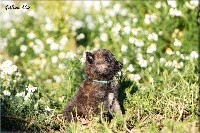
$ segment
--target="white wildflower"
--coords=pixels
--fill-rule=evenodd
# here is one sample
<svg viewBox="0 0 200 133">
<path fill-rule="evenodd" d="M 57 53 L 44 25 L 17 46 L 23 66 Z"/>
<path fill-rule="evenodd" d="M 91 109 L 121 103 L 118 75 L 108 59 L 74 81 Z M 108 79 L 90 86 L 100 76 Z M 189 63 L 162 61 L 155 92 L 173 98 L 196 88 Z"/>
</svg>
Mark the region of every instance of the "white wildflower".
<svg viewBox="0 0 200 133">
<path fill-rule="evenodd" d="M 23 91 L 23 92 L 18 93 L 17 92 L 16 97 L 24 97 L 25 96 L 25 92 Z"/>
<path fill-rule="evenodd" d="M 6 90 L 4 90 L 3 93 L 5 96 L 10 96 L 11 95 L 10 91 Z"/>
<path fill-rule="evenodd" d="M 22 52 L 26 52 L 27 50 L 27 46 L 25 45 L 21 45 L 20 48 L 21 53 Z"/>
<path fill-rule="evenodd" d="M 0 78 L 3 79 L 7 79 L 7 74 L 5 72 L 1 72 L 0 74 Z"/>
<path fill-rule="evenodd" d="M 45 58 L 43 59 L 41 59 L 41 63 L 39 65 L 41 69 L 44 69 L 47 63 L 47 59 Z"/>
<path fill-rule="evenodd" d="M 190 0 L 190 5 L 192 5 L 196 7 L 198 7 L 199 3 L 199 1 L 195 0 Z"/>
<path fill-rule="evenodd" d="M 168 5 L 174 8 L 178 7 L 177 6 L 177 4 L 176 0 L 168 0 L 167 3 Z"/>
<path fill-rule="evenodd" d="M 37 70 L 36 72 L 35 70 L 35 74 L 36 76 L 40 76 L 41 72 Z"/>
<path fill-rule="evenodd" d="M 132 72 L 136 69 L 134 69 L 132 64 L 130 64 L 127 68 L 127 70 L 130 72 Z"/>
<path fill-rule="evenodd" d="M 148 25 L 149 24 L 153 22 L 155 22 L 156 18 L 157 20 L 157 15 L 155 14 L 145 14 L 144 23 Z"/>
<path fill-rule="evenodd" d="M 160 35 L 163 35 L 163 32 L 161 31 L 160 30 L 158 34 Z"/>
<path fill-rule="evenodd" d="M 78 40 L 84 39 L 85 37 L 86 36 L 82 33 L 80 34 L 75 38 Z"/>
<path fill-rule="evenodd" d="M 140 47 L 144 46 L 144 42 L 141 40 L 135 39 L 134 43 L 136 45 L 134 46 Z"/>
<path fill-rule="evenodd" d="M 52 44 L 54 41 L 54 39 L 52 38 L 47 38 L 46 41 L 47 44 Z"/>
<path fill-rule="evenodd" d="M 145 25 L 146 24 L 150 24 L 151 23 L 150 19 L 150 15 L 148 14 L 146 14 L 144 20 Z"/>
<path fill-rule="evenodd" d="M 197 52 L 196 51 L 192 51 L 190 54 L 190 59 L 197 59 L 199 56 Z"/>
<path fill-rule="evenodd" d="M 180 51 L 176 51 L 176 55 L 179 56 L 181 54 Z"/>
<path fill-rule="evenodd" d="M 54 75 L 53 78 L 56 82 L 57 83 L 61 83 L 62 81 L 62 80 L 61 76 L 57 75 Z"/>
<path fill-rule="evenodd" d="M 46 112 L 49 112 L 53 110 L 54 109 L 52 109 L 47 106 L 45 109 Z"/>
<path fill-rule="evenodd" d="M 119 4 L 115 4 L 113 8 L 116 13 L 118 13 L 121 9 L 121 5 Z"/>
<path fill-rule="evenodd" d="M 185 58 L 184 54 L 180 54 L 181 59 L 185 59 Z"/>
<path fill-rule="evenodd" d="M 72 28 L 75 32 L 76 29 L 79 29 L 83 27 L 84 25 L 85 24 L 81 21 L 76 20 L 73 24 Z"/>
<path fill-rule="evenodd" d="M 149 47 L 148 45 L 147 52 L 148 53 L 152 53 L 156 51 L 157 49 L 155 44 L 153 42 Z"/>
<path fill-rule="evenodd" d="M 184 62 L 179 62 L 179 64 L 176 60 L 175 63 L 173 60 L 172 64 L 174 67 L 174 68 L 178 69 L 182 68 L 184 64 L 182 63 Z"/>
<path fill-rule="evenodd" d="M 126 16 L 128 11 L 126 10 L 128 9 L 123 9 L 120 11 L 120 15 L 125 16 Z"/>
<path fill-rule="evenodd" d="M 61 69 L 65 69 L 66 65 L 65 67 L 65 64 L 62 63 L 57 66 Z"/>
<path fill-rule="evenodd" d="M 80 58 L 81 63 L 84 64 L 86 60 L 84 59 L 86 58 L 81 57 L 83 58 Z"/>
<path fill-rule="evenodd" d="M 174 53 L 171 48 L 167 48 L 166 51 L 167 54 L 169 55 L 173 55 Z"/>
<path fill-rule="evenodd" d="M 54 64 L 58 62 L 58 57 L 56 56 L 52 56 L 51 58 L 51 62 Z"/>
<path fill-rule="evenodd" d="M 106 12 L 109 16 L 114 17 L 116 14 L 114 10 L 110 9 L 108 10 L 106 10 Z"/>
<path fill-rule="evenodd" d="M 175 46 L 182 46 L 181 40 L 180 42 L 179 40 L 175 38 L 174 45 Z"/>
<path fill-rule="evenodd" d="M 159 0 L 157 3 L 156 1 L 155 7 L 156 9 L 160 9 L 162 5 L 162 4 Z"/>
<path fill-rule="evenodd" d="M 88 29 L 93 30 L 95 28 L 95 24 L 92 22 L 88 23 L 87 24 Z"/>
<path fill-rule="evenodd" d="M 112 32 L 116 34 L 118 34 L 121 29 L 121 25 L 118 23 L 112 28 Z"/>
<path fill-rule="evenodd" d="M 54 27 L 53 26 L 51 23 L 47 23 L 45 26 L 46 30 L 48 31 L 52 31 Z"/>
<path fill-rule="evenodd" d="M 174 8 L 170 8 L 169 13 L 169 15 L 174 16 L 182 16 L 182 12 L 179 10 L 175 8 L 174 10 Z"/>
<path fill-rule="evenodd" d="M 17 71 L 17 66 L 12 64 L 12 61 L 8 60 L 4 61 L 0 66 L 0 70 L 5 74 L 11 75 L 15 72 Z"/>
<path fill-rule="evenodd" d="M 165 64 L 166 67 L 171 67 L 172 65 L 172 61 L 167 61 Z"/>
<path fill-rule="evenodd" d="M 162 63 L 166 61 L 166 59 L 162 57 L 161 59 L 160 57 L 160 63 Z"/>
<path fill-rule="evenodd" d="M 138 34 L 138 29 L 133 28 L 131 31 L 133 35 L 137 36 Z"/>
<path fill-rule="evenodd" d="M 139 66 L 144 68 L 147 67 L 147 60 L 142 59 L 138 61 L 138 64 L 141 65 Z"/>
<path fill-rule="evenodd" d="M 190 60 L 190 58 L 187 54 L 185 57 L 185 60 Z"/>
<path fill-rule="evenodd" d="M 138 22 L 138 18 L 134 17 L 136 18 L 133 18 L 133 23 L 137 23 Z"/>
<path fill-rule="evenodd" d="M 30 84 L 26 87 L 26 90 L 30 93 L 32 93 L 36 91 L 37 89 L 37 87 L 35 87 Z"/>
<path fill-rule="evenodd" d="M 66 53 L 66 58 L 70 59 L 74 59 L 76 56 L 77 55 L 70 51 Z"/>
<path fill-rule="evenodd" d="M 129 34 L 130 34 L 131 30 L 130 26 L 126 26 L 125 28 L 124 26 L 124 33 Z"/>
<path fill-rule="evenodd" d="M 36 44 L 38 45 L 33 45 L 33 49 L 35 53 L 35 54 L 39 54 L 42 53 L 43 49 L 44 51 L 44 45 L 42 44 Z"/>
<path fill-rule="evenodd" d="M 129 39 L 129 43 L 134 44 L 135 40 L 135 38 L 131 37 Z"/>
<path fill-rule="evenodd" d="M 29 33 L 28 32 L 27 37 L 30 39 L 34 39 L 36 36 L 33 31 Z"/>
<path fill-rule="evenodd" d="M 127 64 L 128 62 L 127 58 L 123 58 L 123 64 Z"/>
<path fill-rule="evenodd" d="M 108 20 L 107 26 L 110 27 L 114 24 L 113 23 L 111 20 Z"/>
<path fill-rule="evenodd" d="M 137 58 L 138 62 L 139 60 L 143 60 L 143 55 L 141 53 L 137 53 Z"/>
<path fill-rule="evenodd" d="M 62 96 L 58 98 L 59 102 L 61 102 L 61 104 L 64 100 L 65 98 L 66 97 Z"/>
<path fill-rule="evenodd" d="M 11 37 L 16 37 L 16 29 L 11 29 L 10 32 Z"/>
<path fill-rule="evenodd" d="M 100 36 L 100 40 L 104 42 L 107 42 L 108 38 L 108 35 L 106 33 L 102 33 Z"/>
<path fill-rule="evenodd" d="M 19 59 L 19 56 L 15 55 L 13 59 L 14 63 L 15 62 Z"/>
<path fill-rule="evenodd" d="M 125 20 L 124 23 L 125 26 L 130 26 L 130 21 L 129 20 Z"/>
<path fill-rule="evenodd" d="M 25 57 L 25 53 L 23 51 L 21 54 L 20 52 L 20 57 Z"/>
<path fill-rule="evenodd" d="M 193 10 L 197 7 L 187 2 L 183 5 L 186 7 Z"/>
<path fill-rule="evenodd" d="M 121 47 L 121 51 L 124 52 L 126 52 L 128 48 L 128 46 L 123 44 Z"/>
<path fill-rule="evenodd" d="M 29 91 L 24 97 L 24 101 L 30 100 L 29 99 L 31 95 L 31 93 Z"/>
<path fill-rule="evenodd" d="M 89 23 L 93 22 L 93 19 L 91 15 L 87 15 L 85 18 L 85 20 L 88 24 Z"/>
<path fill-rule="evenodd" d="M 129 74 L 128 77 L 131 81 L 139 81 L 141 78 L 142 77 L 138 74 Z"/>
<path fill-rule="evenodd" d="M 151 22 L 155 22 L 156 18 L 157 20 L 157 15 L 154 13 L 150 15 Z"/>
<path fill-rule="evenodd" d="M 65 54 L 64 52 L 60 52 L 58 55 L 58 56 L 60 59 L 64 59 L 66 55 Z"/>
<path fill-rule="evenodd" d="M 62 45 L 66 45 L 68 43 L 68 39 L 67 36 L 63 36 L 60 40 L 60 44 Z"/>
<path fill-rule="evenodd" d="M 55 43 L 51 43 L 50 45 L 50 49 L 55 51 L 59 49 L 59 44 Z"/>
<path fill-rule="evenodd" d="M 151 41 L 151 40 L 158 41 L 158 35 L 157 34 L 153 32 L 154 33 L 149 34 L 148 36 L 148 40 Z"/>
<path fill-rule="evenodd" d="M 174 68 L 179 69 L 183 67 L 183 62 L 178 63 L 176 60 L 173 60 L 172 65 Z"/>
<path fill-rule="evenodd" d="M 178 72 L 178 69 L 177 68 L 174 68 L 173 72 L 176 72 L 174 73 Z"/>
<path fill-rule="evenodd" d="M 99 15 L 98 19 L 99 23 L 104 23 L 104 21 L 101 15 L 100 17 Z"/>
<path fill-rule="evenodd" d="M 154 60 L 154 57 L 152 55 L 149 60 L 151 62 L 155 61 Z"/>
<path fill-rule="evenodd" d="M 177 66 L 178 62 L 175 60 L 172 61 L 172 65 L 174 68 L 176 64 Z"/>
<path fill-rule="evenodd" d="M 148 78 L 150 83 L 154 83 L 154 79 L 151 77 Z"/>
</svg>

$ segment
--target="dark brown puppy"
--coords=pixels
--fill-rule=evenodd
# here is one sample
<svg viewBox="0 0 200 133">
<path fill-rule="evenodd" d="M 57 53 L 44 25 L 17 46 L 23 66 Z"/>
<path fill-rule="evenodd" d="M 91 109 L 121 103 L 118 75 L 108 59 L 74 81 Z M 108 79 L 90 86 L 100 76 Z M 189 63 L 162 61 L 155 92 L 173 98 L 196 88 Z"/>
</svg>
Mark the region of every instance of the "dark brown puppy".
<svg viewBox="0 0 200 133">
<path fill-rule="evenodd" d="M 113 55 L 109 50 L 104 49 L 100 49 L 93 52 L 94 53 L 88 52 L 86 52 L 86 61 L 85 68 L 86 78 L 81 85 L 75 96 L 72 99 L 67 106 L 64 111 L 64 114 L 67 120 L 70 121 L 73 119 L 76 120 L 77 115 L 78 116 L 82 117 L 87 118 L 88 114 L 91 113 L 96 114 L 100 113 L 100 110 L 99 105 L 102 103 L 105 111 L 112 113 L 118 111 L 120 114 L 121 112 L 118 100 L 118 94 L 117 90 L 118 90 L 117 84 L 113 81 L 113 78 L 116 73 L 121 70 L 122 66 L 122 63 L 116 60 Z"/>
</svg>

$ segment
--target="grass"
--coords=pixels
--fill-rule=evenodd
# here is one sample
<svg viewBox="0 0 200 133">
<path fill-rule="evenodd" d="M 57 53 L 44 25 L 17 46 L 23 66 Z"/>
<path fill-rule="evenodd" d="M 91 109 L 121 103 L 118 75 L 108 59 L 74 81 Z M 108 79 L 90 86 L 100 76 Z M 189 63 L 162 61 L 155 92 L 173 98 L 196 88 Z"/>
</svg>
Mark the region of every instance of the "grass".
<svg viewBox="0 0 200 133">
<path fill-rule="evenodd" d="M 137 86 L 137 88 L 135 84 L 129 84 L 129 86 L 122 86 L 125 84 L 121 84 L 121 89 L 124 89 L 125 91 L 124 103 L 125 113 L 122 121 L 118 123 L 118 118 L 115 118 L 110 124 L 106 123 L 100 124 L 96 122 L 91 122 L 93 126 L 89 126 L 88 129 L 83 129 L 89 132 L 93 129 L 98 132 L 110 132 L 114 131 L 119 132 L 125 132 L 129 131 L 140 132 L 196 132 L 197 130 L 196 124 L 197 120 L 197 111 L 198 102 L 197 104 L 198 94 L 198 78 L 196 73 L 195 75 L 195 68 L 194 63 L 191 62 L 185 66 L 185 69 L 180 73 L 176 73 L 164 71 L 163 73 L 160 73 L 160 81 L 157 81 L 152 84 L 146 82 L 142 83 Z M 79 127 L 80 125 L 75 127 L 80 131 L 84 127 Z M 76 130 L 71 132 L 77 132 Z M 121 123 L 121 128 L 119 127 Z"/>
<path fill-rule="evenodd" d="M 25 106 L 24 104 L 25 110 L 21 109 L 22 113 L 24 111 L 28 114 L 25 118 L 20 116 L 19 110 L 15 110 L 19 113 L 13 113 L 17 116 L 6 116 L 3 120 L 3 129 L 9 129 L 18 130 L 17 127 L 21 130 L 30 131 L 53 132 L 57 131 L 77 133 L 82 132 L 86 133 L 93 132 L 109 132 L 153 132 L 151 133 L 160 132 L 176 132 L 180 133 L 191 132 L 198 132 L 198 121 L 197 117 L 198 111 L 198 79 L 196 61 L 189 61 L 180 72 L 175 72 L 166 70 L 162 70 L 156 65 L 157 70 L 151 74 L 157 75 L 158 79 L 153 82 L 149 82 L 149 80 L 144 78 L 138 82 L 132 82 L 125 78 L 120 82 L 119 95 L 119 99 L 125 112 L 123 116 L 116 115 L 110 123 L 105 121 L 101 116 L 91 116 L 88 124 L 82 126 L 81 121 L 74 123 L 69 123 L 65 122 L 62 113 L 63 109 L 74 94 L 82 80 L 83 69 L 78 60 L 65 62 L 68 70 L 63 73 L 64 77 L 64 81 L 60 85 L 52 84 L 45 84 L 40 88 L 37 94 L 40 98 L 38 105 L 38 111 L 45 108 L 41 105 L 48 103 L 49 107 L 54 109 L 54 111 L 41 111 L 34 115 L 30 111 L 33 107 L 29 104 L 30 108 Z M 11 106 L 11 115 L 14 110 L 13 108 L 19 108 L 17 104 L 13 100 L 15 106 Z M 143 69 L 143 73 L 148 77 L 149 71 Z M 9 125 L 4 125 L 6 121 Z M 59 98 L 63 97 L 62 102 Z M 22 114 L 22 116 L 26 114 Z M 16 129 L 14 125 L 16 125 Z"/>
<path fill-rule="evenodd" d="M 131 132 L 153 132 L 151 133 L 160 132 L 177 132 L 181 133 L 188 132 L 197 132 L 198 128 L 197 129 L 198 96 L 198 75 L 197 75 L 194 62 L 189 62 L 182 71 L 177 73 L 171 72 L 165 70 L 159 73 L 160 80 L 150 83 L 144 80 L 140 83 L 133 83 L 125 79 L 121 83 L 119 98 L 124 107 L 125 111 L 124 117 L 115 116 L 113 120 L 109 123 L 105 121 L 99 116 L 95 117 L 91 117 L 90 122 L 86 125 L 82 125 L 81 122 L 75 123 L 65 123 L 62 117 L 53 116 L 50 121 L 51 125 L 47 126 L 51 131 L 55 131 L 57 126 L 57 130 L 75 133 L 82 132 L 86 133 L 93 132 Z M 74 88 L 69 86 L 73 86 L 75 85 L 73 74 L 68 78 L 69 84 L 64 84 L 67 85 L 63 88 L 69 88 L 65 92 L 75 92 Z M 70 73 L 76 73 L 78 68 L 74 68 Z M 71 98 L 67 98 L 68 101 Z M 69 97 L 73 96 L 73 94 Z"/>
</svg>

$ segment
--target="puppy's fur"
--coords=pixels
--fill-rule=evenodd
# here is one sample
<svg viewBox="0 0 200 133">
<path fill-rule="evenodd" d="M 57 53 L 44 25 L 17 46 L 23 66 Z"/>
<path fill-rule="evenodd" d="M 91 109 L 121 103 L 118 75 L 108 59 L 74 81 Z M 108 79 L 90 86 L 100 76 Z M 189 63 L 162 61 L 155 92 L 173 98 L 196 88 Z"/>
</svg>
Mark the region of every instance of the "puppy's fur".
<svg viewBox="0 0 200 133">
<path fill-rule="evenodd" d="M 118 85 L 113 81 L 112 80 L 114 76 L 117 72 L 121 70 L 122 66 L 122 63 L 116 60 L 113 55 L 109 50 L 104 49 L 100 49 L 93 52 L 94 53 L 88 52 L 86 52 L 86 59 L 85 70 L 86 78 L 80 86 L 80 87 L 76 94 L 72 99 L 67 106 L 64 111 L 64 114 L 67 120 L 70 121 L 73 119 L 76 120 L 78 116 L 82 117 L 87 118 L 87 117 L 89 113 L 96 114 L 100 113 L 100 109 L 99 106 L 102 102 L 105 112 L 106 111 L 110 113 L 117 112 L 121 113 L 120 106 L 118 100 Z"/>
</svg>

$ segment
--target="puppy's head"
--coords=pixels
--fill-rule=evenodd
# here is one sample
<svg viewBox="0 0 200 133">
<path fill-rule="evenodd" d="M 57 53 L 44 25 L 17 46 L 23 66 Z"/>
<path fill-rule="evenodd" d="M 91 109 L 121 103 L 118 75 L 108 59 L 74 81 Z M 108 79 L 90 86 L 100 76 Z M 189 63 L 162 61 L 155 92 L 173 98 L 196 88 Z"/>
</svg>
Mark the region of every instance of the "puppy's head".
<svg viewBox="0 0 200 133">
<path fill-rule="evenodd" d="M 91 79 L 102 80 L 109 80 L 113 78 L 116 73 L 122 69 L 122 63 L 116 60 L 113 55 L 109 50 L 104 49 L 100 49 L 90 53 L 92 52 L 86 52 L 86 63 L 85 70 L 87 77 L 87 78 Z"/>
</svg>

